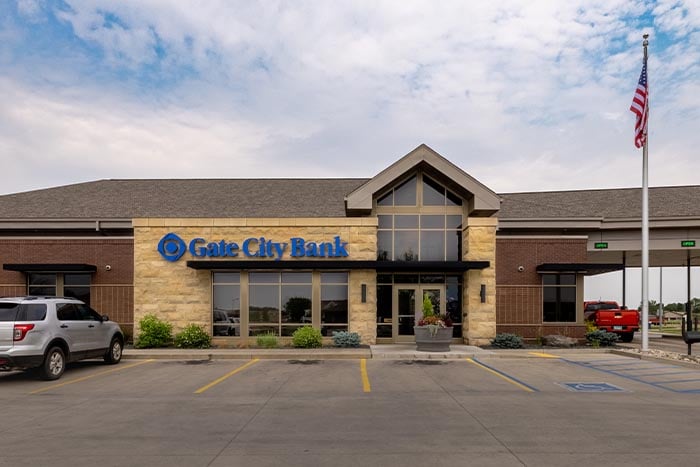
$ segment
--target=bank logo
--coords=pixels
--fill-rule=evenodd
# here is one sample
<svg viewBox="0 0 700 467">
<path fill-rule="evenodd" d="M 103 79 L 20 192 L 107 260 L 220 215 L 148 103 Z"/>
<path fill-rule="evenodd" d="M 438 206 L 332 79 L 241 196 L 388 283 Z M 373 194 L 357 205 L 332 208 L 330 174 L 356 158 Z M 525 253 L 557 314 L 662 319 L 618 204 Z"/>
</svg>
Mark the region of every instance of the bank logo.
<svg viewBox="0 0 700 467">
<path fill-rule="evenodd" d="M 173 233 L 167 233 L 160 241 L 158 245 L 158 251 L 165 260 L 173 262 L 178 260 L 183 256 L 187 249 L 185 242 L 177 235 Z"/>
</svg>

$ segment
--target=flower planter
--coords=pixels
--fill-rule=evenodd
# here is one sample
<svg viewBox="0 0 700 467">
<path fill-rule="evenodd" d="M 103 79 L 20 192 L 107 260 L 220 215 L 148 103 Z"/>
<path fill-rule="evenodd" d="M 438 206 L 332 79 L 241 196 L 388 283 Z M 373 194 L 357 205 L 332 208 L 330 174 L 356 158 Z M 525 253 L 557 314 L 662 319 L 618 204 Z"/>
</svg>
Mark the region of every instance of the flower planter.
<svg viewBox="0 0 700 467">
<path fill-rule="evenodd" d="M 450 349 L 450 344 L 452 339 L 453 331 L 452 327 L 437 328 L 437 332 L 433 335 L 432 331 L 430 326 L 415 326 L 414 328 L 415 340 L 418 351 L 433 352 L 448 352 Z"/>
</svg>

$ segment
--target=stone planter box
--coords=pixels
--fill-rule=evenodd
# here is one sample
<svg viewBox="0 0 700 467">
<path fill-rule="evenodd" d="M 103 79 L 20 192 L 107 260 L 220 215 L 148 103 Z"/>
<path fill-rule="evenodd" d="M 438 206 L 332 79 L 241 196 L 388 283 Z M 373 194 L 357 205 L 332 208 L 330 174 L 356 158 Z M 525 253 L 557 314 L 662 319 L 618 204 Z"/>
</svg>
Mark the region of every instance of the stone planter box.
<svg viewBox="0 0 700 467">
<path fill-rule="evenodd" d="M 433 336 L 429 327 L 425 326 L 415 326 L 414 328 L 415 340 L 418 351 L 433 352 L 448 352 L 450 349 L 450 344 L 452 339 L 453 331 L 453 327 L 439 328 L 437 329 L 437 333 Z"/>
</svg>

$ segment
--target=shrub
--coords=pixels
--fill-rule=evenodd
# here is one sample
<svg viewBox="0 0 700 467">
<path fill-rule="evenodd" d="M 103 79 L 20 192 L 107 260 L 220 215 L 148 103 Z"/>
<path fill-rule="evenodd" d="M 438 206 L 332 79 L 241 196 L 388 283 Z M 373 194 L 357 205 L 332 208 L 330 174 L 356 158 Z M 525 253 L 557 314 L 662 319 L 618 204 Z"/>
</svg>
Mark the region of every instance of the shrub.
<svg viewBox="0 0 700 467">
<path fill-rule="evenodd" d="M 276 335 L 271 332 L 266 333 L 258 335 L 256 338 L 256 342 L 258 347 L 269 349 L 278 347 L 278 340 Z"/>
<path fill-rule="evenodd" d="M 587 320 L 585 321 L 586 327 L 586 332 L 592 332 L 598 330 L 597 325 L 596 327 L 595 321 L 591 320 Z"/>
<path fill-rule="evenodd" d="M 359 334 L 355 332 L 341 331 L 336 331 L 332 333 L 333 342 L 335 347 L 358 347 L 361 340 Z"/>
<path fill-rule="evenodd" d="M 508 333 L 502 333 L 496 335 L 494 339 L 491 342 L 492 345 L 499 348 L 514 349 L 523 348 L 523 341 L 521 337 L 517 335 Z"/>
<path fill-rule="evenodd" d="M 143 317 L 139 322 L 139 327 L 141 331 L 135 343 L 135 347 L 140 348 L 164 347 L 170 345 L 172 341 L 172 325 L 159 319 L 154 315 L 150 314 Z"/>
<path fill-rule="evenodd" d="M 613 346 L 618 342 L 619 338 L 617 334 L 608 332 L 603 330 L 596 330 L 585 333 L 586 340 L 594 346 Z"/>
<path fill-rule="evenodd" d="M 317 348 L 322 346 L 322 336 L 320 331 L 309 326 L 304 326 L 295 331 L 292 336 L 292 343 L 295 348 Z"/>
<path fill-rule="evenodd" d="M 200 326 L 196 324 L 189 324 L 180 332 L 176 334 L 174 341 L 176 347 L 181 348 L 209 348 L 211 345 L 211 336 Z"/>
</svg>

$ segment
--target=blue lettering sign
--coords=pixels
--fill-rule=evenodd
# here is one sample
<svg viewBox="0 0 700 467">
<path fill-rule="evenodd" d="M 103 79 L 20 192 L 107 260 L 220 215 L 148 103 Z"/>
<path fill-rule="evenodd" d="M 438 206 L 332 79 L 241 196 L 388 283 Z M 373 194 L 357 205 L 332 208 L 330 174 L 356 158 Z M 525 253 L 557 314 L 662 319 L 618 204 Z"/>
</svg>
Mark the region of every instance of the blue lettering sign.
<svg viewBox="0 0 700 467">
<path fill-rule="evenodd" d="M 333 242 L 321 242 L 307 241 L 300 237 L 291 237 L 289 243 L 267 240 L 263 237 L 258 238 L 252 237 L 245 239 L 239 248 L 239 243 L 229 242 L 223 239 L 215 242 L 208 242 L 204 238 L 198 237 L 191 239 L 188 244 L 176 234 L 171 232 L 165 235 L 158 243 L 157 250 L 164 259 L 173 262 L 179 260 L 188 250 L 192 257 L 197 258 L 237 257 L 240 250 L 246 257 L 257 258 L 269 258 L 280 261 L 288 250 L 291 257 L 349 257 L 346 247 L 348 242 L 341 242 L 340 236 L 335 236 Z"/>
</svg>

